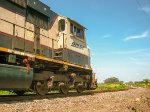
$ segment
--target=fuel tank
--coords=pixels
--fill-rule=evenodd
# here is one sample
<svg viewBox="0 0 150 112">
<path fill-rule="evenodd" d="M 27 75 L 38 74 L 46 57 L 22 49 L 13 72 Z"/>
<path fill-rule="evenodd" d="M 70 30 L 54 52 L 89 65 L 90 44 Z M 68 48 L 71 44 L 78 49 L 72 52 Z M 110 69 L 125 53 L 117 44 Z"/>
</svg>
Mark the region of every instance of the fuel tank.
<svg viewBox="0 0 150 112">
<path fill-rule="evenodd" d="M 31 85 L 33 78 L 33 70 L 31 67 L 30 72 L 27 67 L 15 66 L 14 65 L 0 64 L 0 89 L 7 89 L 5 90 L 10 89 L 14 90 L 18 89 L 16 90 L 23 89 L 28 89 Z"/>
</svg>

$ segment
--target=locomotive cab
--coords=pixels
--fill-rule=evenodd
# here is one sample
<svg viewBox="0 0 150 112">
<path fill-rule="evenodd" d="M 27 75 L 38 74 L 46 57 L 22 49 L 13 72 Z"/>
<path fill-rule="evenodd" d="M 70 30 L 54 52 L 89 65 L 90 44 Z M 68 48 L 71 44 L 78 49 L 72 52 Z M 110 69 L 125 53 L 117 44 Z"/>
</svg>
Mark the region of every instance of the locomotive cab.
<svg viewBox="0 0 150 112">
<path fill-rule="evenodd" d="M 86 28 L 75 21 L 69 18 L 63 16 L 59 16 L 58 19 L 58 34 L 57 38 L 58 44 L 58 48 L 59 52 L 61 49 L 63 50 L 65 54 L 64 57 L 62 57 L 63 60 L 67 62 L 74 63 L 72 64 L 77 64 L 83 66 L 91 68 L 90 67 L 90 51 L 88 47 L 87 48 L 86 38 L 86 34 L 85 32 Z M 62 59 L 61 58 L 57 58 L 60 59 Z"/>
</svg>

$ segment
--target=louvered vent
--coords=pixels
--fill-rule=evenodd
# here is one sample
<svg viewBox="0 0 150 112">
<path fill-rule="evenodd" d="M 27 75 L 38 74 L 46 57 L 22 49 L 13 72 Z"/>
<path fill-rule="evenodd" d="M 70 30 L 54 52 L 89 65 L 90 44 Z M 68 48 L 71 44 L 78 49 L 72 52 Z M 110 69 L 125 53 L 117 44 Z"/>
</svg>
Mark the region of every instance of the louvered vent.
<svg viewBox="0 0 150 112">
<path fill-rule="evenodd" d="M 25 8 L 26 8 L 27 2 L 27 0 L 8 0 L 19 5 Z"/>
</svg>

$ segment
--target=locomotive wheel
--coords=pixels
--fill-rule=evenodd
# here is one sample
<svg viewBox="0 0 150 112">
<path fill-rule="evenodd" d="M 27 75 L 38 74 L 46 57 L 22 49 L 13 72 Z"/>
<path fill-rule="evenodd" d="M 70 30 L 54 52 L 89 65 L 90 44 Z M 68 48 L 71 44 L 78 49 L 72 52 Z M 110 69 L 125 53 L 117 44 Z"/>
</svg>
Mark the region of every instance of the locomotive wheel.
<svg viewBox="0 0 150 112">
<path fill-rule="evenodd" d="M 79 84 L 78 84 L 76 88 L 76 90 L 78 93 L 82 93 L 84 90 L 84 89 L 83 85 Z"/>
<path fill-rule="evenodd" d="M 35 90 L 38 95 L 46 95 L 48 92 L 49 91 L 46 81 L 44 83 L 38 82 L 35 83 Z"/>
<path fill-rule="evenodd" d="M 68 95 L 69 88 L 68 90 L 68 86 L 63 83 L 60 83 L 59 86 L 59 92 L 66 95 L 67 93 Z"/>
<path fill-rule="evenodd" d="M 16 93 L 19 97 L 20 96 L 24 95 L 25 91 L 21 90 L 15 90 L 12 92 Z"/>
</svg>

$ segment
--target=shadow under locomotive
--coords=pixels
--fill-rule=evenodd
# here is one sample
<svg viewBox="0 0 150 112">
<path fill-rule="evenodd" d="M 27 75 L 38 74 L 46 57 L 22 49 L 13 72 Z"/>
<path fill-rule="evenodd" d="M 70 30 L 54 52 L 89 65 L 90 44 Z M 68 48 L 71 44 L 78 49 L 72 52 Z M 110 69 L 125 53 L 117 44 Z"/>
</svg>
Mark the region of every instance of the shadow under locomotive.
<svg viewBox="0 0 150 112">
<path fill-rule="evenodd" d="M 0 104 L 6 103 L 9 104 L 15 103 L 26 102 L 30 102 L 34 101 L 33 102 L 37 100 L 42 100 L 46 99 L 49 100 L 53 100 L 57 98 L 61 98 L 74 97 L 81 96 L 90 95 L 94 95 L 94 93 L 92 92 L 85 92 L 78 94 L 80 93 L 73 92 L 68 93 L 67 95 L 58 93 L 50 93 L 46 95 L 42 96 L 37 95 L 39 96 L 35 95 L 37 94 L 25 94 L 24 96 L 12 95 L 0 95 Z"/>
</svg>

